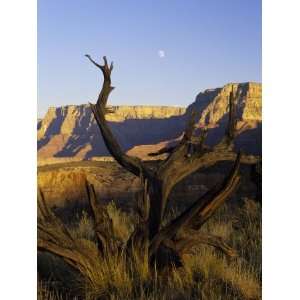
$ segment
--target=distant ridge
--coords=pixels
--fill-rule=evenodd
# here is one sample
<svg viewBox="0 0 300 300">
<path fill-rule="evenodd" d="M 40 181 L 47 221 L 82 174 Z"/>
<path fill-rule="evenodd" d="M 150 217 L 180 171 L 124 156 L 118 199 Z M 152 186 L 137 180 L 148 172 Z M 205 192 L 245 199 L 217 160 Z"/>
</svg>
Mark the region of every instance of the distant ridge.
<svg viewBox="0 0 300 300">
<path fill-rule="evenodd" d="M 198 126 L 209 128 L 208 143 L 214 143 L 222 133 L 228 116 L 228 97 L 232 88 L 237 97 L 237 108 L 238 120 L 237 127 L 239 134 L 237 141 L 237 147 L 242 147 L 250 153 L 259 154 L 261 150 L 261 83 L 247 82 L 245 83 L 230 83 L 221 88 L 208 89 L 198 94 L 194 102 L 186 108 L 180 107 L 158 106 L 113 106 L 114 112 L 106 116 L 116 137 L 125 151 L 144 159 L 148 159 L 147 153 L 166 144 L 180 136 L 185 127 L 186 120 L 193 109 L 199 114 Z M 81 105 L 70 105 L 56 108 L 50 107 L 44 118 L 38 121 L 38 163 L 45 161 L 49 163 L 67 160 L 80 160 L 109 155 L 88 104 Z"/>
<path fill-rule="evenodd" d="M 71 105 L 60 107 L 50 107 L 42 120 L 38 122 L 38 160 L 47 160 L 51 162 L 52 157 L 54 162 L 62 158 L 88 159 L 96 156 L 105 156 L 109 155 L 103 141 L 98 127 L 88 104 L 82 105 Z M 186 108 L 180 107 L 156 106 L 113 106 L 114 113 L 107 114 L 106 117 L 110 123 L 113 131 L 122 146 L 126 151 L 138 144 L 147 144 L 174 137 L 181 133 L 182 127 L 182 116 L 186 113 Z"/>
</svg>

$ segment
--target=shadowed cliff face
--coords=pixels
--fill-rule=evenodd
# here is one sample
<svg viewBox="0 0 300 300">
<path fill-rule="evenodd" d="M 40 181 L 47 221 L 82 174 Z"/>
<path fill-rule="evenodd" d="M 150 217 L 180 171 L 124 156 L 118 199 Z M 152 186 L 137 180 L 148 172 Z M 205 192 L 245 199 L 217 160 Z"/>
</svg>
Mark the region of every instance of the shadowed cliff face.
<svg viewBox="0 0 300 300">
<path fill-rule="evenodd" d="M 148 159 L 148 153 L 155 151 L 179 138 L 183 131 L 188 117 L 193 110 L 197 112 L 198 118 L 197 126 L 200 128 L 204 127 L 208 128 L 207 144 L 215 144 L 223 135 L 228 118 L 228 102 L 229 93 L 233 90 L 237 100 L 237 123 L 238 135 L 236 139 L 236 147 L 248 153 L 261 154 L 261 83 L 237 83 L 235 84 L 228 84 L 221 88 L 207 90 L 198 94 L 195 100 L 187 109 L 175 107 L 133 106 L 120 106 L 114 107 L 114 112 L 106 116 L 114 134 L 123 149 L 132 155 L 138 156 L 144 159 Z M 100 132 L 88 105 L 82 105 L 76 106 L 72 105 L 58 108 L 50 108 L 44 118 L 38 122 L 38 160 L 72 158 L 77 160 L 86 159 L 98 156 L 105 156 L 109 155 Z"/>
<path fill-rule="evenodd" d="M 92 115 L 92 113 L 88 105 L 82 105 L 78 106 L 70 106 L 59 108 L 50 108 L 45 117 L 39 124 L 38 137 L 38 158 L 43 159 L 53 157 L 71 157 L 90 158 L 94 156 L 107 156 L 108 152 L 104 143 L 98 127 Z M 115 112 L 106 116 L 114 134 L 125 151 L 128 150 L 136 145 L 143 144 L 155 143 L 175 137 L 180 134 L 184 125 L 184 118 L 180 117 L 185 113 L 185 108 L 169 107 L 151 107 L 135 106 L 131 107 L 125 106 L 123 107 L 114 107 Z"/>
</svg>

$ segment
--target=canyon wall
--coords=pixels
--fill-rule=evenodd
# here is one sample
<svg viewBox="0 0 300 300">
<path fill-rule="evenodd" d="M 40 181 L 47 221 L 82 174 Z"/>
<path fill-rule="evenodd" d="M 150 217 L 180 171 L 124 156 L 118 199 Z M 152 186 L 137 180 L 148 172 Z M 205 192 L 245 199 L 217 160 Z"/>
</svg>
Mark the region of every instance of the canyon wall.
<svg viewBox="0 0 300 300">
<path fill-rule="evenodd" d="M 234 94 L 236 103 L 236 132 L 237 136 L 235 140 L 235 145 L 236 149 L 242 149 L 245 153 L 257 155 L 261 155 L 262 123 L 262 87 L 260 83 L 248 82 L 244 83 L 230 83 L 221 88 L 208 89 L 198 94 L 194 102 L 187 107 L 186 113 L 182 117 L 184 124 L 192 111 L 196 112 L 197 123 L 196 126 L 200 129 L 205 127 L 208 131 L 208 135 L 206 141 L 207 145 L 214 145 L 223 137 L 226 129 L 228 119 L 229 105 L 229 95 L 232 90 Z M 127 154 L 137 156 L 143 159 L 149 159 L 146 153 L 154 152 L 167 145 L 176 143 L 180 139 L 180 135 L 167 141 L 145 145 L 138 145 L 129 150 Z M 183 125 L 182 130 L 185 129 Z"/>
<path fill-rule="evenodd" d="M 154 106 L 112 106 L 113 112 L 105 115 L 115 136 L 124 150 L 143 159 L 150 159 L 147 153 L 155 151 L 166 145 L 177 141 L 185 128 L 186 121 L 192 111 L 196 112 L 198 117 L 197 126 L 201 128 L 206 127 L 208 131 L 207 144 L 215 144 L 223 136 L 228 116 L 228 100 L 229 94 L 232 90 L 236 96 L 237 118 L 237 132 L 236 147 L 241 148 L 246 152 L 254 154 L 261 154 L 261 126 L 262 118 L 261 109 L 262 105 L 261 96 L 261 83 L 246 82 L 248 83 L 230 83 L 221 88 L 209 89 L 198 94 L 194 102 L 186 108 L 178 107 Z M 50 107 L 44 118 L 38 121 L 38 164 L 64 162 L 72 160 L 76 161 L 104 157 L 109 155 L 91 111 L 88 105 L 70 105 L 56 108 Z"/>
<path fill-rule="evenodd" d="M 43 119 L 38 122 L 38 161 L 47 160 L 51 162 L 51 157 L 55 161 L 62 159 L 73 157 L 75 159 L 89 159 L 93 157 L 109 155 L 104 143 L 98 127 L 88 105 L 72 105 L 57 108 L 51 107 Z M 114 112 L 107 114 L 107 118 L 114 134 L 125 151 L 137 145 L 155 143 L 175 137 L 181 133 L 184 120 L 180 117 L 185 114 L 185 108 L 178 107 L 150 106 L 118 106 L 113 108 Z"/>
</svg>

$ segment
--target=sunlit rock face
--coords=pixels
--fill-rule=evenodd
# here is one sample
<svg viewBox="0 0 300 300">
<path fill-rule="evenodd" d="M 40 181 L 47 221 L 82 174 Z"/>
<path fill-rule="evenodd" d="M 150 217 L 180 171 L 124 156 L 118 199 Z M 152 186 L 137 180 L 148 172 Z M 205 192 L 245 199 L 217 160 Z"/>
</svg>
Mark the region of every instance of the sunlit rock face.
<svg viewBox="0 0 300 300">
<path fill-rule="evenodd" d="M 198 94 L 194 103 L 193 103 L 188 107 L 187 112 L 194 110 L 200 113 L 199 124 L 202 125 L 211 125 L 218 124 L 228 113 L 228 106 L 229 102 L 228 100 L 230 92 L 233 92 L 236 100 L 237 116 L 238 120 L 244 122 L 253 121 L 257 121 L 261 122 L 262 118 L 261 109 L 262 111 L 262 103 L 261 99 L 262 91 L 261 83 L 255 83 L 249 82 L 247 83 L 231 83 L 226 85 L 222 88 L 210 89 Z"/>
<path fill-rule="evenodd" d="M 229 104 L 229 98 L 230 92 L 233 92 L 235 98 L 236 110 L 236 116 L 237 120 L 236 129 L 237 136 L 235 141 L 236 149 L 242 149 L 244 152 L 258 155 L 261 154 L 261 139 L 262 117 L 262 87 L 260 83 L 248 82 L 246 83 L 230 83 L 221 88 L 207 90 L 197 95 L 195 102 L 187 108 L 187 113 L 189 113 L 193 110 L 199 111 L 199 116 L 198 127 L 204 127 L 209 128 L 207 142 L 209 144 L 214 144 L 218 142 L 224 134 L 228 120 Z"/>
<path fill-rule="evenodd" d="M 221 88 L 208 89 L 198 94 L 194 102 L 188 106 L 186 112 L 182 117 L 185 121 L 192 111 L 196 112 L 197 127 L 201 129 L 204 127 L 208 129 L 208 134 L 206 143 L 210 145 L 216 144 L 223 137 L 227 125 L 229 108 L 229 98 L 230 92 L 234 92 L 236 107 L 236 116 L 237 120 L 236 129 L 237 136 L 235 140 L 236 149 L 242 149 L 245 153 L 259 155 L 261 154 L 262 116 L 262 87 L 260 83 L 249 82 L 245 83 L 230 83 Z M 149 159 L 148 153 L 157 151 L 163 147 L 178 142 L 180 135 L 176 138 L 150 145 L 138 145 L 128 151 L 129 155 L 134 155 L 144 159 Z"/>
<path fill-rule="evenodd" d="M 199 128 L 205 127 L 209 129 L 207 140 L 207 144 L 215 144 L 224 134 L 228 118 L 229 98 L 230 91 L 234 92 L 237 108 L 237 137 L 235 143 L 236 147 L 248 153 L 261 154 L 262 88 L 260 83 L 247 82 L 245 83 L 230 83 L 221 88 L 209 89 L 198 94 L 194 102 L 186 108 L 178 107 L 154 106 L 116 106 L 112 107 L 113 112 L 105 116 L 115 136 L 124 150 L 130 154 L 138 156 L 144 159 L 149 159 L 148 153 L 153 152 L 170 143 L 175 143 L 180 137 L 185 127 L 186 121 L 192 111 L 197 112 L 197 124 Z M 56 108 L 51 107 L 43 119 L 38 120 L 38 162 L 53 162 L 88 159 L 109 155 L 91 111 L 88 105 L 70 105 Z"/>
</svg>

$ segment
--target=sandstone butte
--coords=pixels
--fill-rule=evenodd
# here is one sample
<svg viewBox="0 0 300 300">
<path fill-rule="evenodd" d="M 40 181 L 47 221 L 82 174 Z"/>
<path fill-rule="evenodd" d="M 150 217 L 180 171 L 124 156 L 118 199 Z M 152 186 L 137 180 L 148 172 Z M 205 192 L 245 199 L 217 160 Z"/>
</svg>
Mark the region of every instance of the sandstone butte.
<svg viewBox="0 0 300 300">
<path fill-rule="evenodd" d="M 132 155 L 138 156 L 144 159 L 150 159 L 147 153 L 155 151 L 164 146 L 177 140 L 185 127 L 186 121 L 192 110 L 197 111 L 198 121 L 198 126 L 209 128 L 208 143 L 214 143 L 224 130 L 224 125 L 228 116 L 228 97 L 232 89 L 237 96 L 237 127 L 238 133 L 237 146 L 253 154 L 260 154 L 261 150 L 262 94 L 262 87 L 260 83 L 249 82 L 245 83 L 230 83 L 221 88 L 209 89 L 199 93 L 193 103 L 186 108 L 180 107 L 154 106 L 113 106 L 114 112 L 106 116 L 116 137 L 125 151 Z M 111 160 L 108 156 L 108 152 L 105 146 L 98 128 L 95 122 L 88 104 L 81 105 L 71 105 L 60 107 L 50 107 L 44 118 L 38 121 L 38 165 L 60 162 L 77 161 L 88 159 L 99 160 Z"/>
</svg>

